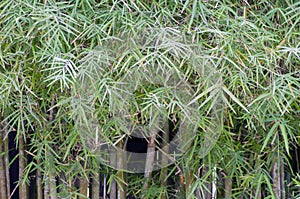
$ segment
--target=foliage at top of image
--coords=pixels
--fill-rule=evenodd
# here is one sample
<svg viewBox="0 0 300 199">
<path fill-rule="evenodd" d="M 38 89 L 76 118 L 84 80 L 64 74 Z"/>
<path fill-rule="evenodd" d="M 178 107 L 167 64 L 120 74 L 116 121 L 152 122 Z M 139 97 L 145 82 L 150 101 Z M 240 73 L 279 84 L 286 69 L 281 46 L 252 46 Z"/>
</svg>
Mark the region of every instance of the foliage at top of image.
<svg viewBox="0 0 300 199">
<path fill-rule="evenodd" d="M 63 1 L 43 0 L 1 0 L 0 8 L 0 118 L 8 123 L 9 131 L 14 131 L 24 138 L 27 145 L 28 154 L 35 160 L 28 164 L 24 176 L 19 183 L 28 182 L 29 172 L 40 168 L 45 177 L 51 167 L 54 175 L 64 174 L 65 179 L 61 186 L 66 185 L 76 176 L 87 177 L 98 172 L 109 173 L 113 180 L 120 181 L 116 172 L 102 165 L 100 170 L 98 160 L 85 144 L 81 134 L 77 132 L 73 122 L 72 89 L 86 66 L 97 68 L 98 61 L 110 63 L 102 72 L 103 77 L 97 84 L 99 91 L 94 97 L 99 103 L 99 121 L 105 127 L 104 134 L 109 142 L 115 142 L 124 135 L 121 128 L 117 130 L 118 122 L 109 123 L 109 100 L 111 96 L 120 94 L 116 87 L 123 75 L 144 60 L 151 60 L 151 50 L 133 46 L 132 52 L 116 56 L 114 52 L 98 57 L 90 54 L 110 39 L 122 39 L 121 35 L 136 35 L 142 29 L 165 29 L 169 31 L 183 33 L 186 37 L 176 43 L 168 41 L 155 58 L 159 69 L 172 68 L 192 85 L 194 90 L 193 101 L 199 103 L 199 114 L 206 114 L 220 96 L 224 103 L 224 126 L 218 141 L 212 151 L 204 158 L 200 160 L 200 136 L 194 140 L 194 147 L 171 168 L 169 175 L 177 175 L 180 167 L 183 175 L 193 176 L 189 188 L 182 190 L 185 198 L 196 198 L 207 190 L 207 182 L 211 181 L 210 175 L 219 171 L 223 176 L 233 179 L 231 198 L 278 198 L 280 193 L 274 185 L 276 181 L 271 174 L 275 164 L 281 165 L 293 180 L 289 183 L 289 197 L 296 198 L 299 184 L 299 177 L 293 172 L 294 164 L 291 160 L 295 149 L 299 145 L 300 121 L 300 2 L 293 0 L 265 0 L 261 1 L 207 0 L 169 1 L 165 0 L 147 1 L 134 0 L 108 1 L 86 0 Z M 143 194 L 156 198 L 160 197 L 162 189 L 166 189 L 170 198 L 178 189 L 173 187 L 160 187 L 152 183 L 148 192 L 142 193 L 142 186 L 134 184 L 140 180 L 140 176 L 129 176 L 135 179 L 128 182 L 128 192 L 138 198 Z M 185 50 L 185 38 L 197 50 L 197 63 L 189 59 L 189 52 Z M 198 71 L 209 64 L 222 78 L 222 83 L 208 76 L 202 76 L 212 71 Z M 154 100 L 142 90 L 143 96 L 142 104 L 151 104 Z M 204 128 L 207 124 L 208 114 L 199 123 L 199 128 Z M 163 90 L 167 104 L 176 101 Z M 223 179 L 220 178 L 220 197 L 224 197 Z M 206 168 L 206 174 L 200 173 L 200 169 Z M 158 173 L 153 179 L 161 178 Z M 84 74 L 89 75 L 90 70 L 86 70 Z M 160 89 L 153 89 L 159 95 Z M 63 187 L 69 193 L 68 186 Z"/>
</svg>

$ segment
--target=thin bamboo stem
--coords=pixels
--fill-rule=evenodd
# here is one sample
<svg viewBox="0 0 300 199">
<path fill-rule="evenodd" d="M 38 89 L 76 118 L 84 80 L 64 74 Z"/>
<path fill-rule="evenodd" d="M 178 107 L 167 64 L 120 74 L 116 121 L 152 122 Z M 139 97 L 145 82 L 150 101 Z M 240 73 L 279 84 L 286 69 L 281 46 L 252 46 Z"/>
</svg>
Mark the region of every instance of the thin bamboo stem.
<svg viewBox="0 0 300 199">
<path fill-rule="evenodd" d="M 99 188 L 100 190 L 99 176 L 100 176 L 98 172 L 96 173 L 95 173 L 93 178 L 92 181 L 92 199 L 99 199 L 100 195 L 100 193 Z M 103 194 L 106 195 L 106 193 Z"/>
<path fill-rule="evenodd" d="M 280 181 L 278 162 L 278 157 L 277 154 L 274 158 L 274 164 L 272 170 L 273 186 L 273 191 L 275 195 L 276 198 L 279 199 L 281 198 L 280 189 L 281 191 L 280 183 L 281 179 Z"/>
<path fill-rule="evenodd" d="M 7 195 L 6 185 L 5 178 L 5 171 L 4 158 L 3 156 L 0 156 L 0 199 L 5 199 Z M 3 135 L 2 126 L 1 124 L 0 129 L 1 127 L 0 132 L 0 154 L 4 153 L 6 151 L 2 150 L 4 149 Z"/>
<path fill-rule="evenodd" d="M 110 199 L 116 199 L 117 197 L 117 187 L 116 182 L 113 178 L 110 185 L 110 191 L 109 196 L 110 194 Z M 114 154 L 112 154 L 110 158 L 110 165 L 113 165 L 111 166 L 116 167 L 116 155 Z"/>
<path fill-rule="evenodd" d="M 153 166 L 155 153 L 155 148 L 156 146 L 155 141 L 156 133 L 149 138 L 149 140 L 147 150 L 146 160 L 145 167 L 144 177 L 145 179 L 144 189 L 146 190 L 148 187 L 150 179 L 151 174 L 153 170 Z"/>
<path fill-rule="evenodd" d="M 285 176 L 284 163 L 285 165 L 284 159 L 282 156 L 280 159 L 280 170 L 281 186 L 281 195 L 282 199 L 285 199 L 286 198 L 285 185 Z"/>
<path fill-rule="evenodd" d="M 227 199 L 231 199 L 232 197 L 232 180 L 228 175 L 226 176 L 224 182 L 225 180 L 225 198 Z"/>
<path fill-rule="evenodd" d="M 118 156 L 117 161 L 117 168 L 119 169 L 118 174 L 118 178 L 119 180 L 117 194 L 118 192 L 118 199 L 126 199 L 126 191 L 125 182 L 124 173 L 121 169 L 125 168 L 124 167 L 124 157 L 122 155 L 122 151 L 119 151 L 117 155 Z M 119 145 L 119 149 L 121 149 L 123 148 L 123 144 L 121 140 L 118 144 Z"/>
<path fill-rule="evenodd" d="M 80 195 L 79 199 L 84 199 L 88 197 L 88 180 L 84 178 L 86 177 L 81 177 L 80 180 Z"/>
<path fill-rule="evenodd" d="M 4 130 L 4 135 L 3 139 L 4 143 L 4 150 L 5 154 L 4 159 L 5 170 L 6 180 L 6 188 L 7 198 L 10 198 L 10 180 L 9 163 L 9 144 L 8 129 L 8 125 L 6 121 L 5 120 L 3 124 Z"/>
<path fill-rule="evenodd" d="M 43 199 L 42 188 L 42 180 L 41 175 L 42 177 L 41 170 L 39 169 L 37 169 L 36 179 L 37 189 L 37 199 Z M 40 162 L 38 159 L 38 164 L 39 166 Z"/>
<path fill-rule="evenodd" d="M 163 152 L 162 157 L 162 161 L 161 182 L 161 186 L 163 187 L 167 187 L 168 183 L 167 182 L 168 171 L 166 167 L 168 162 L 168 158 L 167 154 L 169 153 L 169 145 L 168 147 L 169 139 L 169 121 L 167 120 L 164 126 L 163 130 L 162 134 L 163 132 L 162 150 Z M 161 197 L 162 199 L 166 199 L 166 193 L 164 192 Z"/>
<path fill-rule="evenodd" d="M 48 166 L 49 166 L 47 174 L 48 174 L 48 177 L 45 186 L 46 186 L 45 189 L 46 190 L 45 192 L 46 196 L 51 198 L 49 199 L 55 199 L 57 198 L 56 181 L 55 176 L 54 167 L 52 167 L 54 163 L 52 154 L 51 154 L 50 150 L 46 150 L 48 151 L 46 152 L 49 163 Z M 55 93 L 52 97 L 50 113 L 49 114 L 49 122 L 51 123 L 53 121 L 54 117 L 53 107 L 56 99 L 56 95 Z M 49 196 L 48 195 L 49 192 Z"/>
<path fill-rule="evenodd" d="M 18 138 L 19 146 L 19 180 L 22 181 L 23 176 L 26 165 L 25 147 L 25 145 L 24 138 L 22 133 L 20 133 Z M 28 191 L 26 183 L 23 182 L 20 182 L 19 187 L 19 199 L 27 199 L 28 197 Z"/>
</svg>

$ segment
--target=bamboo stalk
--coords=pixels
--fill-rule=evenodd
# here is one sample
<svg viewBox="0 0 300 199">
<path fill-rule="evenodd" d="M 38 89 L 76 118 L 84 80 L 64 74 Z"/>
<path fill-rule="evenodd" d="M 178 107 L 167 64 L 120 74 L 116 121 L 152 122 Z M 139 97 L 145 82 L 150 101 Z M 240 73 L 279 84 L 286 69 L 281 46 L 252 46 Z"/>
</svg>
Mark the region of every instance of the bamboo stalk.
<svg viewBox="0 0 300 199">
<path fill-rule="evenodd" d="M 211 188 L 212 184 L 210 183 L 206 183 L 207 190 L 206 188 L 204 191 L 204 199 L 211 199 L 212 197 L 211 191 L 212 187 Z M 207 168 L 208 170 L 207 166 L 203 166 L 202 172 L 202 176 L 204 176 L 207 172 Z"/>
<path fill-rule="evenodd" d="M 48 173 L 47 171 L 48 176 L 45 182 L 45 196 L 44 194 L 45 199 L 48 199 L 50 196 L 50 199 L 56 199 L 57 197 L 56 198 L 57 193 L 56 186 L 55 172 L 52 170 L 55 169 L 51 166 L 54 164 L 53 159 L 53 157 L 50 151 L 51 150 L 47 150 L 46 154 L 49 159 L 49 164 Z M 49 121 L 51 124 L 52 120 L 53 122 L 54 114 L 52 106 L 53 108 L 56 99 L 56 95 L 55 93 L 52 97 L 50 113 L 49 114 Z"/>
<path fill-rule="evenodd" d="M 116 199 L 117 195 L 117 188 L 116 181 L 113 179 L 111 182 L 110 187 L 110 191 L 109 196 L 110 194 L 110 199 Z M 116 156 L 114 153 L 110 158 L 110 163 L 114 168 L 116 165 Z"/>
<path fill-rule="evenodd" d="M 213 180 L 212 181 L 212 199 L 216 199 L 217 197 L 217 171 L 216 166 L 213 167 L 212 176 Z"/>
<path fill-rule="evenodd" d="M 4 135 L 3 139 L 4 143 L 4 149 L 5 153 L 4 160 L 5 169 L 6 179 L 6 188 L 7 198 L 10 198 L 10 180 L 9 163 L 9 144 L 8 129 L 8 125 L 6 121 L 4 121 Z"/>
<path fill-rule="evenodd" d="M 202 194 L 200 190 L 200 186 L 197 186 L 195 192 L 196 198 L 201 199 L 202 199 Z M 196 176 L 199 176 L 200 178 L 201 172 L 201 168 L 198 168 L 197 171 Z"/>
<path fill-rule="evenodd" d="M 92 199 L 99 199 L 100 195 L 100 191 L 99 190 L 100 186 L 99 179 L 99 174 L 98 172 L 94 174 L 94 178 L 92 180 Z"/>
<path fill-rule="evenodd" d="M 185 189 L 186 197 L 188 197 L 190 188 L 192 184 L 193 179 L 192 177 L 193 173 L 192 170 L 187 170 L 185 174 Z"/>
<path fill-rule="evenodd" d="M 182 169 L 177 165 L 176 164 L 177 169 L 176 176 L 178 173 L 179 179 L 178 183 L 179 185 L 178 190 L 180 193 L 184 193 L 185 189 L 185 179 Z"/>
<path fill-rule="evenodd" d="M 168 171 L 166 167 L 168 162 L 168 158 L 167 154 L 169 153 L 169 145 L 168 147 L 169 139 L 169 121 L 167 120 L 164 126 L 163 133 L 162 149 L 163 153 L 162 155 L 162 159 L 161 182 L 161 186 L 163 187 L 167 187 L 168 183 L 167 182 Z M 166 199 L 166 192 L 162 193 L 162 199 Z"/>
<path fill-rule="evenodd" d="M 0 199 L 5 199 L 6 197 L 6 192 L 5 177 L 5 169 L 3 163 L 3 159 L 1 156 L 0 161 Z M 1 143 L 2 141 L 0 140 L 0 144 L 3 144 Z M 3 150 L 0 150 L 0 154 L 2 151 Z"/>
<path fill-rule="evenodd" d="M 6 185 L 5 178 L 5 171 L 4 158 L 1 154 L 0 159 L 0 199 L 5 199 L 7 195 Z M 4 153 L 6 152 L 2 149 L 4 149 L 3 135 L 2 124 L 0 127 L 1 128 L 0 131 L 0 154 Z"/>
<path fill-rule="evenodd" d="M 80 195 L 79 199 L 84 199 L 89 198 L 89 190 L 88 192 L 89 186 L 89 178 L 84 175 L 79 178 L 80 182 L 79 184 L 80 186 Z M 88 165 L 86 163 L 82 163 L 84 164 L 84 170 L 87 170 L 88 169 Z"/>
<path fill-rule="evenodd" d="M 19 143 L 19 179 L 21 182 L 24 174 L 24 170 L 26 165 L 25 148 L 25 144 L 24 140 L 23 135 L 22 133 L 19 133 L 18 141 Z M 27 199 L 28 197 L 28 191 L 26 183 L 22 183 L 22 181 L 19 185 L 19 199 Z"/>
<path fill-rule="evenodd" d="M 118 184 L 118 199 L 126 199 L 126 189 L 125 185 L 124 172 L 120 169 L 124 168 L 124 157 L 122 155 L 122 151 L 120 151 L 118 152 L 117 165 L 118 165 L 117 168 L 119 169 L 118 174 L 119 183 Z M 123 144 L 121 140 L 118 144 L 119 145 L 119 149 L 121 149 L 123 148 Z"/>
<path fill-rule="evenodd" d="M 261 191 L 262 193 L 261 187 L 260 187 L 258 191 L 257 199 L 261 199 L 262 198 Z"/>
<path fill-rule="evenodd" d="M 153 166 L 155 153 L 155 148 L 156 146 L 155 141 L 156 133 L 149 138 L 149 140 L 147 150 L 146 160 L 145 167 L 144 177 L 146 180 L 144 186 L 145 191 L 148 188 L 151 174 L 153 170 Z"/>
<path fill-rule="evenodd" d="M 107 181 L 106 176 L 104 173 L 103 186 L 103 199 L 106 199 L 107 187 Z"/>
<path fill-rule="evenodd" d="M 43 199 L 42 188 L 42 182 L 41 175 L 42 177 L 41 170 L 39 169 L 37 169 L 36 179 L 37 189 L 37 199 Z M 37 164 L 40 165 L 40 161 L 38 160 Z"/>
<path fill-rule="evenodd" d="M 110 199 L 116 199 L 117 191 L 116 181 L 114 180 L 112 180 L 110 187 Z"/>
<path fill-rule="evenodd" d="M 47 173 L 46 173 L 45 177 L 44 192 L 44 199 L 49 199 L 49 191 L 50 193 L 49 184 L 49 177 Z"/>
<path fill-rule="evenodd" d="M 286 197 L 285 187 L 285 183 L 284 179 L 285 180 L 284 165 L 284 159 L 282 156 L 280 159 L 280 170 L 281 186 L 281 195 L 282 199 L 285 199 Z"/>
<path fill-rule="evenodd" d="M 4 157 L 5 174 L 6 176 L 6 188 L 7 198 L 10 198 L 11 194 L 10 196 L 10 179 L 9 164 L 9 155 L 8 151 L 9 153 L 8 142 L 8 135 L 4 140 L 4 150 L 6 153 Z"/>
<path fill-rule="evenodd" d="M 276 198 L 279 199 L 281 198 L 280 193 L 281 188 L 280 187 L 280 181 L 281 181 L 280 179 L 278 167 L 278 159 L 277 154 L 274 158 L 274 164 L 272 170 L 273 186 L 273 191 L 275 195 Z"/>
<path fill-rule="evenodd" d="M 225 198 L 227 199 L 231 199 L 232 197 L 232 179 L 226 174 L 224 181 L 225 181 Z"/>
<path fill-rule="evenodd" d="M 50 187 L 49 186 L 50 190 L 50 199 L 56 199 L 57 197 L 56 198 L 57 193 L 56 186 L 56 180 L 54 175 L 55 175 L 52 169 L 51 168 L 50 181 L 50 185 L 49 183 Z"/>
<path fill-rule="evenodd" d="M 88 180 L 83 177 L 81 177 L 80 180 L 80 195 L 82 195 L 78 198 L 80 199 L 84 199 L 88 197 Z"/>
</svg>

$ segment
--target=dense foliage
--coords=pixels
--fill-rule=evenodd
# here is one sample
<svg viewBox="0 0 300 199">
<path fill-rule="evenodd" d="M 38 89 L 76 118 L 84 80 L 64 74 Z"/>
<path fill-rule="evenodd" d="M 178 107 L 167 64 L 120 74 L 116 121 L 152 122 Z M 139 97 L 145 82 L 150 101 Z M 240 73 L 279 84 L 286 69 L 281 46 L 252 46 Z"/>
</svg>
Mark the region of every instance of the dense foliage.
<svg viewBox="0 0 300 199">
<path fill-rule="evenodd" d="M 275 0 L 251 1 L 217 0 L 169 1 L 165 0 L 147 1 L 132 0 L 110 1 L 85 0 L 63 1 L 43 0 L 1 0 L 0 5 L 0 120 L 1 124 L 0 149 L 0 198 L 9 198 L 10 193 L 19 194 L 19 198 L 65 198 L 86 197 L 99 198 L 107 193 L 112 198 L 183 198 L 300 198 L 299 180 L 300 85 L 300 2 L 293 0 Z M 102 138 L 118 145 L 126 133 L 119 120 L 110 120 L 111 100 L 120 101 L 118 85 L 122 83 L 122 78 L 145 62 L 153 62 L 161 73 L 173 69 L 194 88 L 193 101 L 200 105 L 196 108 L 202 119 L 197 120 L 197 135 L 187 153 L 165 169 L 153 172 L 150 176 L 129 173 L 111 168 L 102 163 L 92 149 L 86 145 L 85 137 L 76 127 L 73 115 L 87 107 L 73 107 L 74 91 L 81 75 L 99 69 L 100 78 L 96 83 L 99 91 L 92 96 L 96 103 L 97 116 L 103 128 Z M 147 121 L 149 110 L 157 105 L 153 96 L 158 96 L 159 102 L 169 108 L 167 115 L 175 114 L 181 120 L 185 115 L 185 106 L 175 99 L 171 87 L 153 85 L 148 87 L 142 87 L 135 93 L 138 105 L 130 110 L 133 115 L 139 111 Z M 103 51 L 108 39 L 135 36 L 148 29 L 162 30 L 166 36 L 158 51 L 130 43 L 131 51 L 125 51 L 119 46 Z M 224 112 L 221 132 L 212 150 L 204 157 L 201 139 L 205 127 L 210 125 L 210 109 L 217 103 L 217 99 L 222 99 Z M 210 73 L 218 74 L 222 80 L 211 78 Z M 10 168 L 18 161 L 18 172 Z M 177 32 L 181 39 L 172 41 Z M 14 175 L 19 175 L 17 181 L 12 183 Z M 8 153 L 18 148 L 18 153 Z M 191 57 L 197 57 L 197 62 L 192 61 Z M 94 51 L 100 52 L 95 56 Z"/>
</svg>

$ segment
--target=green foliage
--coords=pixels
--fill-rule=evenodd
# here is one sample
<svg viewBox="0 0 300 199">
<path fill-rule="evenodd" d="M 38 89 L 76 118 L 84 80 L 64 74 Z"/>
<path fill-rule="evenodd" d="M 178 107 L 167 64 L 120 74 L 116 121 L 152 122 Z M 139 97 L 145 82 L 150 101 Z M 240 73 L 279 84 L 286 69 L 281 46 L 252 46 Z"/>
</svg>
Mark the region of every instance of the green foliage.
<svg viewBox="0 0 300 199">
<path fill-rule="evenodd" d="M 72 197 L 78 193 L 70 187 L 76 177 L 81 176 L 87 178 L 97 172 L 103 172 L 118 181 L 114 171 L 100 163 L 96 156 L 86 144 L 84 136 L 77 130 L 73 120 L 75 114 L 90 108 L 83 103 L 75 109 L 72 105 L 73 95 L 72 90 L 85 75 L 93 79 L 97 74 L 101 78 L 94 82 L 99 92 L 95 93 L 92 100 L 96 101 L 98 119 L 102 127 L 104 140 L 113 143 L 127 134 L 118 120 L 110 121 L 109 117 L 111 100 L 118 104 L 121 100 L 122 91 L 119 86 L 127 73 L 145 62 L 155 63 L 159 71 L 175 70 L 180 77 L 191 83 L 195 92 L 191 101 L 200 104 L 197 108 L 202 118 L 196 125 L 202 130 L 209 125 L 209 113 L 219 98 L 225 103 L 224 124 L 221 134 L 215 146 L 208 156 L 201 158 L 201 142 L 203 133 L 200 129 L 198 135 L 189 151 L 174 164 L 169 166 L 169 178 L 176 182 L 174 186 L 162 187 L 156 182 L 161 180 L 158 174 L 153 176 L 148 190 L 143 190 L 139 183 L 144 183 L 142 176 L 134 175 L 128 177 L 128 193 L 140 198 L 143 193 L 145 198 L 160 198 L 164 192 L 171 198 L 179 192 L 184 197 L 195 198 L 197 190 L 202 195 L 207 191 L 214 172 L 219 197 L 224 197 L 224 178 L 232 178 L 232 198 L 257 198 L 260 192 L 264 198 L 276 198 L 272 188 L 273 179 L 270 173 L 275 161 L 283 159 L 285 173 L 289 174 L 293 180 L 285 186 L 291 197 L 299 197 L 299 177 L 291 167 L 292 152 L 299 147 L 300 123 L 300 3 L 294 0 L 236 1 L 231 0 L 155 1 L 113 1 L 79 0 L 70 1 L 2 0 L 0 6 L 0 106 L 1 114 L 9 124 L 9 131 L 15 131 L 25 137 L 29 156 L 33 156 L 33 162 L 28 165 L 26 175 L 22 181 L 28 182 L 29 171 L 40 169 L 46 178 L 46 168 L 52 168 L 57 176 L 63 176 L 60 183 L 61 197 Z M 163 39 L 159 50 L 147 49 L 135 45 L 135 41 L 130 42 L 132 51 L 122 51 L 123 47 L 116 44 L 116 50 L 104 55 L 102 47 L 112 38 L 140 34 L 140 30 L 151 29 L 163 29 L 168 34 L 185 33 L 185 41 Z M 151 108 L 157 106 L 154 96 L 159 97 L 159 103 L 168 107 L 169 113 L 189 115 L 184 112 L 186 108 L 168 86 L 151 85 L 142 87 L 135 93 L 138 104 L 132 110 L 142 112 L 146 118 Z M 178 182 L 179 176 L 179 167 L 184 175 L 190 171 L 195 178 L 188 190 L 181 190 Z M 212 78 L 210 71 L 198 71 L 209 64 L 221 76 L 222 82 Z M 190 58 L 192 52 L 196 52 L 194 63 Z M 49 115 L 52 110 L 53 118 L 49 120 Z M 206 167 L 206 173 L 199 172 Z"/>
</svg>

